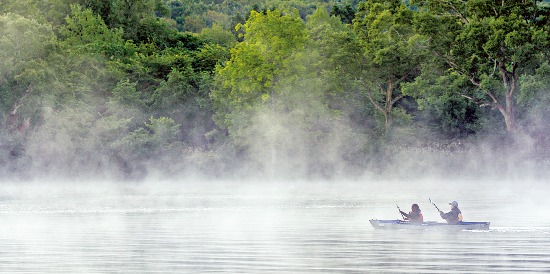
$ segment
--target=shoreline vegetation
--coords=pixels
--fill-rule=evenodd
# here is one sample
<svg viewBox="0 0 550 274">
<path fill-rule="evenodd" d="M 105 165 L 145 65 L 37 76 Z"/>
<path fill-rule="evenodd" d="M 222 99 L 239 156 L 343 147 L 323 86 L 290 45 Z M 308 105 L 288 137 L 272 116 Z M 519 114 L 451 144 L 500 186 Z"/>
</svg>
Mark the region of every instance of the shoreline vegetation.
<svg viewBox="0 0 550 274">
<path fill-rule="evenodd" d="M 154 178 L 258 178 L 264 180 L 332 180 L 369 178 L 473 177 L 500 178 L 545 178 L 550 162 L 550 1 L 334 0 L 281 1 L 225 0 L 48 0 L 23 0 L 0 4 L 0 178 L 23 181 L 42 178 L 138 181 Z"/>
</svg>

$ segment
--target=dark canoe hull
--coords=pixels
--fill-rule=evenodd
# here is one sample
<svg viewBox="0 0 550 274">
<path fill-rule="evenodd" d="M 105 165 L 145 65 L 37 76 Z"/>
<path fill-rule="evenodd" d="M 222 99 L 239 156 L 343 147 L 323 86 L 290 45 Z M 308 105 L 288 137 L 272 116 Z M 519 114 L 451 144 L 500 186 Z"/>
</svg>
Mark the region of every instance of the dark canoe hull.
<svg viewBox="0 0 550 274">
<path fill-rule="evenodd" d="M 455 230 L 489 230 L 490 222 L 461 222 L 457 224 L 451 224 L 435 222 L 411 223 L 406 221 L 398 220 L 379 220 L 373 219 L 369 221 L 375 229 L 432 229 Z"/>
</svg>

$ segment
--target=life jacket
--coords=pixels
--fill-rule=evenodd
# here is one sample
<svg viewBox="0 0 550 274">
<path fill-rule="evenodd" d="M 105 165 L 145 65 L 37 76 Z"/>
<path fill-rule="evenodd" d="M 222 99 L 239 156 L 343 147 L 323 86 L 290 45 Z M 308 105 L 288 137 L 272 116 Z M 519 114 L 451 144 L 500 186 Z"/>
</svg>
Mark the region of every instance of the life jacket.
<svg viewBox="0 0 550 274">
<path fill-rule="evenodd" d="M 418 212 L 418 214 L 414 214 L 417 212 L 409 212 L 409 214 L 407 215 L 412 216 L 417 215 L 417 217 L 415 216 L 417 218 L 412 218 L 412 220 L 409 216 L 409 220 L 412 222 L 419 222 L 417 223 L 423 222 L 423 216 L 421 212 Z"/>
<path fill-rule="evenodd" d="M 460 209 L 456 208 L 453 208 L 449 213 L 449 217 L 447 220 L 447 222 L 451 224 L 455 224 L 461 222 L 462 220 L 462 215 Z"/>
</svg>

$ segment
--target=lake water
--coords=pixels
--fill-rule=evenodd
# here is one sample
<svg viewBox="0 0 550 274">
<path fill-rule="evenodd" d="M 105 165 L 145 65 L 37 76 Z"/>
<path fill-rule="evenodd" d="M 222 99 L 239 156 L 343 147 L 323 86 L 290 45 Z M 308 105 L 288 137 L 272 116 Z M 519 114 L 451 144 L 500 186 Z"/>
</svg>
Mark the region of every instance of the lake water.
<svg viewBox="0 0 550 274">
<path fill-rule="evenodd" d="M 545 196 L 550 189 L 541 182 L 515 187 L 487 187 L 497 182 L 465 188 L 462 182 L 442 183 L 424 182 L 346 183 L 251 184 L 244 187 L 235 183 L 197 184 L 183 182 L 168 184 L 67 184 L 63 185 L 41 184 L 4 184 L 0 192 L 0 273 L 212 273 L 436 273 L 550 273 L 550 203 Z M 440 221 L 437 212 L 428 200 L 428 192 L 439 207 L 447 211 L 450 200 L 458 200 L 466 221 L 491 221 L 491 231 L 395 231 L 373 230 L 368 219 L 398 219 L 396 202 L 406 211 L 413 202 L 419 203 L 426 219 Z M 461 190 L 449 193 L 448 188 Z"/>
</svg>

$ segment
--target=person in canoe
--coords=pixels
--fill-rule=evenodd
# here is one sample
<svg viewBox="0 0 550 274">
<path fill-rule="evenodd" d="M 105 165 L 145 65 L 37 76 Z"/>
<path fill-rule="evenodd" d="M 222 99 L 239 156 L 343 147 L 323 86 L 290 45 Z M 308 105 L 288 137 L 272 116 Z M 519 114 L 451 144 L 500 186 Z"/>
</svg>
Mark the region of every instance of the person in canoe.
<svg viewBox="0 0 550 274">
<path fill-rule="evenodd" d="M 446 213 L 445 213 L 440 210 L 439 212 L 441 217 L 446 220 L 448 224 L 456 224 L 462 221 L 462 216 L 461 211 L 458 207 L 458 202 L 454 201 L 448 204 L 451 206 L 451 211 Z"/>
<path fill-rule="evenodd" d="M 405 220 L 416 223 L 422 223 L 423 221 L 423 216 L 419 207 L 418 204 L 413 204 L 409 213 L 406 213 L 400 210 L 399 210 Z"/>
</svg>

